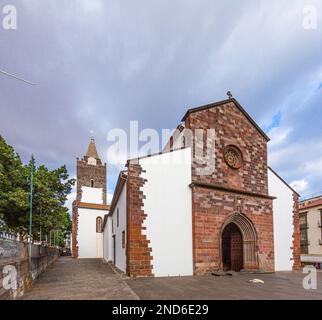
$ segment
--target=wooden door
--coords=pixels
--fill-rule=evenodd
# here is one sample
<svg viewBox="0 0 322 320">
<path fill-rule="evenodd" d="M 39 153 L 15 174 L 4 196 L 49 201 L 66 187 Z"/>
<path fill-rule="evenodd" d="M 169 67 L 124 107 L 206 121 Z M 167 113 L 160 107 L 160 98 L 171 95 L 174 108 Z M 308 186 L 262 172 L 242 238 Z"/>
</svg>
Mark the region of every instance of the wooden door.
<svg viewBox="0 0 322 320">
<path fill-rule="evenodd" d="M 243 242 L 242 235 L 238 227 L 234 223 L 230 223 L 232 224 L 227 225 L 224 230 L 222 234 L 222 257 L 223 269 L 226 271 L 231 270 L 239 272 L 243 267 Z"/>
</svg>

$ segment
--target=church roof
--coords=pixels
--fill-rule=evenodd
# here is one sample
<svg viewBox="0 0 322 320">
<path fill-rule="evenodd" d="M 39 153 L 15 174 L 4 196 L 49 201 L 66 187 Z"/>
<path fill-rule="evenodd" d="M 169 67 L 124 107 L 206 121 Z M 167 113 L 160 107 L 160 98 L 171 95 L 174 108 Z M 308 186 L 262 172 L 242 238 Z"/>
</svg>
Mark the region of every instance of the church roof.
<svg viewBox="0 0 322 320">
<path fill-rule="evenodd" d="M 86 155 L 87 157 L 91 157 L 97 159 L 99 159 L 99 157 L 96 147 L 94 138 L 91 138 L 91 141 L 90 141 Z"/>
<path fill-rule="evenodd" d="M 241 111 L 250 122 L 258 131 L 267 141 L 270 141 L 270 139 L 265 133 L 257 124 L 253 119 L 240 104 L 235 98 L 225 100 L 206 105 L 198 107 L 188 109 L 188 110 L 182 120 L 183 121 L 185 121 L 188 116 L 192 113 L 205 110 L 219 106 L 233 102 L 237 108 Z"/>
</svg>

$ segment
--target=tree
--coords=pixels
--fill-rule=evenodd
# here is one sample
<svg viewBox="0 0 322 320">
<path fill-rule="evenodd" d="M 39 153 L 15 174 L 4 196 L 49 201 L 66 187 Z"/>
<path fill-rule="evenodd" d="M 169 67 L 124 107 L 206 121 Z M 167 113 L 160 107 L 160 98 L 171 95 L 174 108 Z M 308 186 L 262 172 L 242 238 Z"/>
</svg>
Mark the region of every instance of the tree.
<svg viewBox="0 0 322 320">
<path fill-rule="evenodd" d="M 19 156 L 12 147 L 7 145 L 0 135 L 0 217 L 5 223 L 10 230 L 17 232 L 24 238 L 28 235 L 30 195 L 30 178 L 31 170 L 33 170 L 33 209 L 32 232 L 33 240 L 45 240 L 45 235 L 49 236 L 53 233 L 64 235 L 71 227 L 70 217 L 67 209 L 64 205 L 70 192 L 75 183 L 75 179 L 70 179 L 65 165 L 51 171 L 43 165 L 37 166 L 33 157 L 27 165 L 23 165 Z"/>
<path fill-rule="evenodd" d="M 29 205 L 28 200 L 28 182 L 26 178 L 25 171 L 19 156 L 11 146 L 7 145 L 4 139 L 0 135 L 0 218 L 5 222 L 6 226 L 13 230 L 13 229 L 18 230 L 15 227 L 19 226 L 19 221 L 23 212 L 27 210 Z M 25 226 L 21 226 L 22 230 Z"/>
</svg>

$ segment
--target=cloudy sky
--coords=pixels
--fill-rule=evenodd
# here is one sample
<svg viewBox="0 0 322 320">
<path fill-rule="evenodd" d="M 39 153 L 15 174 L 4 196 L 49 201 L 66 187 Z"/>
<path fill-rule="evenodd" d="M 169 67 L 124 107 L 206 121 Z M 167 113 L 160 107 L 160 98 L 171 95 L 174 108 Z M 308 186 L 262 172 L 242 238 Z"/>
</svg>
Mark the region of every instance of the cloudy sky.
<svg viewBox="0 0 322 320">
<path fill-rule="evenodd" d="M 6 4 L 16 5 L 17 13 L 17 30 L 5 30 L 0 24 L 0 69 L 18 75 L 38 85 L 34 86 L 0 74 L 0 133 L 20 154 L 25 162 L 33 152 L 39 162 L 47 164 L 51 169 L 66 163 L 72 177 L 75 173 L 75 158 L 83 156 L 93 129 L 101 157 L 105 162 L 108 148 L 107 133 L 114 128 L 122 128 L 128 132 L 130 120 L 138 120 L 140 128 L 170 129 L 178 125 L 187 108 L 225 99 L 227 90 L 231 90 L 233 94 L 271 138 L 269 157 L 270 165 L 303 195 L 322 191 L 322 4 L 320 0 L 238 0 L 18 0 L 0 0 L 0 21 L 6 16 L 1 11 Z M 108 191 L 112 194 L 119 167 L 109 166 Z"/>
</svg>

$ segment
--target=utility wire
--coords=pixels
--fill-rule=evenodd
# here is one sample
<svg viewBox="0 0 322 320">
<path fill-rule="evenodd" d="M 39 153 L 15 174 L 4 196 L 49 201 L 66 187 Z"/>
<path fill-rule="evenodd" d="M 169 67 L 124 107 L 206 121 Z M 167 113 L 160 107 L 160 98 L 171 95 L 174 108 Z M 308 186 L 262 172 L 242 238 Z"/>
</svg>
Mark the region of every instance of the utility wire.
<svg viewBox="0 0 322 320">
<path fill-rule="evenodd" d="M 12 74 L 0 69 L 0 73 L 1 73 L 7 76 L 14 78 L 18 80 L 26 83 L 32 85 L 38 85 L 35 83 L 33 83 L 26 80 L 13 74 Z"/>
</svg>

